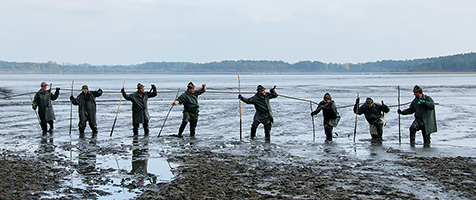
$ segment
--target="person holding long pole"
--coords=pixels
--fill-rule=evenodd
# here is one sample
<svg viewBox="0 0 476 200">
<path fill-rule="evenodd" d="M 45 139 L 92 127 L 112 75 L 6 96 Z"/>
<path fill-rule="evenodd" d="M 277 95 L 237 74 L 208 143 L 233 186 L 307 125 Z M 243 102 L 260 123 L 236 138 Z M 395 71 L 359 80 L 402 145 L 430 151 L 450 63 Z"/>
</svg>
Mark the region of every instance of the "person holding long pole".
<svg viewBox="0 0 476 200">
<path fill-rule="evenodd" d="M 322 110 L 323 110 L 323 115 L 324 119 L 323 121 L 324 129 L 326 137 L 326 142 L 331 142 L 332 140 L 333 131 L 333 127 L 336 127 L 340 119 L 340 116 L 338 112 L 337 113 L 337 108 L 334 101 L 332 99 L 331 95 L 328 93 L 326 93 L 323 98 L 323 99 L 319 104 L 318 108 L 312 112 L 311 111 L 311 116 L 313 116 L 317 114 Z"/>
<path fill-rule="evenodd" d="M 266 88 L 261 85 L 257 85 L 257 91 L 254 96 L 250 97 L 251 98 L 246 98 L 239 94 L 238 97 L 242 101 L 247 104 L 253 104 L 256 110 L 251 127 L 251 133 L 250 135 L 251 139 L 255 139 L 257 128 L 260 124 L 264 124 L 265 140 L 266 142 L 270 142 L 270 132 L 272 127 L 272 123 L 274 123 L 274 119 L 272 115 L 272 112 L 269 100 L 275 98 L 279 96 L 275 90 L 276 86 L 274 86 L 269 92 L 265 92 Z"/>
<path fill-rule="evenodd" d="M 53 101 L 57 99 L 59 95 L 60 88 L 58 86 L 54 94 L 51 93 L 51 85 L 49 90 L 47 90 L 47 82 L 43 82 L 40 84 L 41 88 L 35 95 L 33 101 L 32 109 L 35 110 L 38 108 L 40 121 L 43 135 L 45 135 L 47 131 L 48 132 L 53 133 L 54 125 L 55 115 L 51 101 Z M 49 131 L 48 128 L 47 130 L 48 126 L 47 124 L 49 124 Z"/>
<path fill-rule="evenodd" d="M 121 89 L 122 94 L 126 100 L 132 101 L 132 108 L 133 134 L 138 135 L 139 124 L 142 123 L 144 131 L 144 135 L 148 136 L 149 132 L 148 124 L 149 122 L 150 116 L 148 112 L 147 103 L 148 99 L 157 96 L 157 88 L 153 83 L 151 86 L 151 91 L 145 93 L 144 85 L 138 82 L 137 87 L 137 91 L 129 95 L 126 93 L 124 88 Z"/>
<path fill-rule="evenodd" d="M 206 84 L 202 84 L 202 88 L 195 90 L 195 85 L 190 81 L 187 86 L 187 90 L 178 97 L 172 104 L 172 106 L 179 104 L 183 104 L 184 106 L 182 122 L 179 128 L 178 134 L 173 136 L 179 137 L 183 137 L 182 134 L 185 129 L 186 125 L 190 122 L 190 137 L 195 137 L 196 128 L 198 121 L 199 111 L 198 96 L 206 92 Z"/>
<path fill-rule="evenodd" d="M 86 127 L 86 123 L 89 123 L 89 126 L 92 131 L 92 135 L 93 137 L 97 136 L 98 130 L 96 120 L 96 98 L 102 96 L 103 92 L 100 88 L 96 91 L 90 91 L 87 85 L 83 85 L 80 94 L 76 98 L 71 94 L 70 99 L 73 105 L 79 105 L 78 111 L 79 117 L 79 121 L 78 125 L 79 131 L 79 137 L 82 138 L 84 137 L 84 131 Z"/>
</svg>

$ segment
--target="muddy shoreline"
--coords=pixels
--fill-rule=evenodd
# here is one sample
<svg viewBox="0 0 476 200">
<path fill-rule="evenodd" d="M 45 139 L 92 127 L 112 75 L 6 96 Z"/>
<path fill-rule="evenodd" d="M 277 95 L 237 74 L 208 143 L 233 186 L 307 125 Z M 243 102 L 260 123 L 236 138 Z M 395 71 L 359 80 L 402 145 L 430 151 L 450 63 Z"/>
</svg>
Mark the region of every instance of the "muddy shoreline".
<svg viewBox="0 0 476 200">
<path fill-rule="evenodd" d="M 163 156 L 167 157 L 169 162 L 177 164 L 170 171 L 176 176 L 172 181 L 147 184 L 132 182 L 122 187 L 127 188 L 139 188 L 141 192 L 135 199 L 317 199 L 398 199 L 449 198 L 472 199 L 476 194 L 476 165 L 474 157 L 422 157 L 413 152 L 403 152 L 397 149 L 389 148 L 377 144 L 372 146 L 379 150 L 374 159 L 357 159 L 340 152 L 329 152 L 324 160 L 312 160 L 292 155 L 274 144 L 257 141 L 218 143 L 214 145 L 194 145 L 203 141 L 196 139 L 189 139 L 167 138 L 173 145 Z M 65 167 L 76 168 L 75 163 L 69 162 L 67 158 L 50 156 L 27 157 L 18 155 L 22 152 L 3 151 L 0 159 L 3 182 L 0 199 L 95 199 L 106 198 L 112 191 L 96 189 L 95 185 L 119 184 L 105 178 L 107 173 L 118 173 L 113 169 L 100 169 L 98 174 L 90 175 L 91 187 L 87 189 L 76 188 L 68 185 L 70 172 Z M 131 178 L 126 175 L 124 179 Z"/>
</svg>

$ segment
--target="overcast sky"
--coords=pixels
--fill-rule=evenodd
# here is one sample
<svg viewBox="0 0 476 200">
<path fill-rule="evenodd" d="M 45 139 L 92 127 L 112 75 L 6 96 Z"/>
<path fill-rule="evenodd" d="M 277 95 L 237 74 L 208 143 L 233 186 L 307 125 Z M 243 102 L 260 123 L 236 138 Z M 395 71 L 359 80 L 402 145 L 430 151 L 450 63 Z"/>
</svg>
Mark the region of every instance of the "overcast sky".
<svg viewBox="0 0 476 200">
<path fill-rule="evenodd" d="M 476 0 L 277 0 L 126 0 L 0 0 L 0 60 L 5 61 L 28 62 L 87 63 L 95 65 L 138 64 L 147 62 L 180 61 L 201 63 L 228 60 L 278 60 L 293 63 L 305 60 L 339 63 L 357 63 L 392 59 L 400 60 L 441 56 L 472 52 L 476 52 Z"/>
</svg>

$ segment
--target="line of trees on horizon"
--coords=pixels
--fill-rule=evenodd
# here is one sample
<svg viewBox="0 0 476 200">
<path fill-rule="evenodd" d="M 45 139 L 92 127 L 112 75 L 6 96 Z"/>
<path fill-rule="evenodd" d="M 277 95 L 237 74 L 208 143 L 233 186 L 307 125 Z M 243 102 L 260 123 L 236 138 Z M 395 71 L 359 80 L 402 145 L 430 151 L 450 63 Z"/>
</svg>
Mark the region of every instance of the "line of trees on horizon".
<svg viewBox="0 0 476 200">
<path fill-rule="evenodd" d="M 292 64 L 282 61 L 269 61 L 263 60 L 259 61 L 249 60 L 227 60 L 219 62 L 200 63 L 182 62 L 150 62 L 134 65 L 100 65 L 96 66 L 88 64 L 61 64 L 51 61 L 45 63 L 23 62 L 12 62 L 0 61 L 0 73 L 56 73 L 60 74 L 83 73 L 150 73 L 163 74 L 186 73 L 291 73 L 345 73 L 368 72 L 476 72 L 476 52 L 421 59 L 405 60 L 386 60 L 354 64 L 350 63 L 325 63 L 318 61 L 302 61 Z"/>
</svg>

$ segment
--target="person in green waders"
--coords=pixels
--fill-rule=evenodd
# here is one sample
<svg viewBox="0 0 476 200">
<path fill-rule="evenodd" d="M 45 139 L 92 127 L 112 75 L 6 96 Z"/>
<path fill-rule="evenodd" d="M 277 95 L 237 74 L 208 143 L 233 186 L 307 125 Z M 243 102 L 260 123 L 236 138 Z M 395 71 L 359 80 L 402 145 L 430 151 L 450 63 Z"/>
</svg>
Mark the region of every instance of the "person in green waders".
<svg viewBox="0 0 476 200">
<path fill-rule="evenodd" d="M 157 88 L 153 83 L 151 86 L 152 90 L 148 92 L 145 91 L 144 87 L 141 83 L 137 83 L 137 91 L 129 95 L 126 93 L 124 88 L 121 89 L 121 93 L 125 99 L 132 102 L 132 110 L 133 132 L 134 135 L 138 135 L 139 125 L 141 122 L 144 130 L 144 135 L 149 135 L 149 121 L 150 117 L 147 104 L 149 98 L 153 98 L 153 97 L 157 96 Z"/>
<path fill-rule="evenodd" d="M 32 109 L 35 110 L 38 108 L 39 110 L 38 114 L 40 119 L 43 136 L 48 131 L 53 134 L 55 115 L 51 101 L 53 101 L 57 99 L 59 95 L 60 88 L 58 86 L 56 89 L 54 94 L 52 93 L 51 88 L 47 91 L 47 82 L 43 82 L 40 84 L 41 88 L 35 95 L 33 101 Z M 49 130 L 47 129 L 47 125 L 48 123 L 50 127 Z"/>
<path fill-rule="evenodd" d="M 190 137 L 195 137 L 195 132 L 198 120 L 199 112 L 198 96 L 206 92 L 206 84 L 202 84 L 202 88 L 195 90 L 195 85 L 190 81 L 187 86 L 187 90 L 176 99 L 172 104 L 172 106 L 179 104 L 183 104 L 184 106 L 182 122 L 177 135 L 171 135 L 182 138 L 182 134 L 188 122 L 190 122 Z"/>
<path fill-rule="evenodd" d="M 103 92 L 100 88 L 96 91 L 90 91 L 87 85 L 83 85 L 80 94 L 76 98 L 71 94 L 70 99 L 73 105 L 78 105 L 79 107 L 78 109 L 79 121 L 78 125 L 79 129 L 80 138 L 84 138 L 84 133 L 86 126 L 87 121 L 92 132 L 93 137 L 97 136 L 98 130 L 96 120 L 97 122 L 96 113 L 96 97 L 100 97 L 103 93 Z"/>
<path fill-rule="evenodd" d="M 255 139 L 257 128 L 260 123 L 264 125 L 265 139 L 268 143 L 270 140 L 270 132 L 272 127 L 272 123 L 274 123 L 274 118 L 273 120 L 272 112 L 269 100 L 278 97 L 278 95 L 275 90 L 275 86 L 268 92 L 265 91 L 266 88 L 261 85 L 257 85 L 257 91 L 253 97 L 247 98 L 244 97 L 240 94 L 237 99 L 241 99 L 244 103 L 249 104 L 253 104 L 256 110 L 251 128 L 251 136 L 250 134 L 251 139 Z"/>
<path fill-rule="evenodd" d="M 408 108 L 403 111 L 399 109 L 397 111 L 398 114 L 407 115 L 414 114 L 415 119 L 411 125 L 409 130 L 410 132 L 410 144 L 413 148 L 415 145 L 415 136 L 417 131 L 421 130 L 422 132 L 424 147 L 430 147 L 430 138 L 431 140 L 430 134 L 437 131 L 436 117 L 435 110 L 435 105 L 433 100 L 430 96 L 424 95 L 422 89 L 418 85 L 414 85 L 413 92 L 415 97 Z"/>
</svg>

